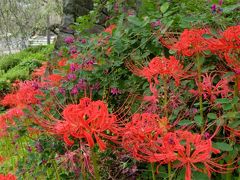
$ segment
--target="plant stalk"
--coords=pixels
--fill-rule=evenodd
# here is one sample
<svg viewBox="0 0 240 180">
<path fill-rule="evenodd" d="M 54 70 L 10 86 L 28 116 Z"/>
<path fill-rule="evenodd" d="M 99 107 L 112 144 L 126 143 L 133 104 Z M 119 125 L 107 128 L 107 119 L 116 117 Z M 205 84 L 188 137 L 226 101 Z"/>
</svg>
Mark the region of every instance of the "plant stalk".
<svg viewBox="0 0 240 180">
<path fill-rule="evenodd" d="M 156 180 L 155 173 L 154 163 L 151 163 L 151 168 L 152 176 L 152 180 Z"/>
<path fill-rule="evenodd" d="M 171 171 L 171 162 L 169 162 L 168 165 L 168 176 L 169 180 L 173 179 L 172 178 Z"/>
<path fill-rule="evenodd" d="M 97 155 L 94 150 L 95 149 L 91 148 L 91 154 L 94 170 L 95 180 L 100 180 L 99 168 L 97 163 L 98 159 Z"/>
<path fill-rule="evenodd" d="M 201 118 L 203 122 L 203 124 L 201 130 L 203 133 L 204 129 L 204 125 L 205 125 L 203 113 L 203 103 L 202 92 L 202 88 L 200 84 L 202 81 L 201 75 L 202 71 L 202 66 L 200 58 L 200 56 L 198 53 L 197 58 L 197 70 L 198 84 L 199 98 L 199 102 L 200 110 L 199 108 Z"/>
<path fill-rule="evenodd" d="M 163 82 L 164 90 L 164 105 L 165 113 L 165 117 L 168 117 L 168 108 L 167 110 L 168 97 L 167 92 L 168 94 L 167 80 L 164 76 L 163 78 Z"/>
</svg>

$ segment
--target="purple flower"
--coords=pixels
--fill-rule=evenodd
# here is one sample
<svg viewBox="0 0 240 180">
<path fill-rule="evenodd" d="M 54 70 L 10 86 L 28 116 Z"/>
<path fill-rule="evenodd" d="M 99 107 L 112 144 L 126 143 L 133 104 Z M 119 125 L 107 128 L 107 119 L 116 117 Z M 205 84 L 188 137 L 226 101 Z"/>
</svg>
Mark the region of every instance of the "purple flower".
<svg viewBox="0 0 240 180">
<path fill-rule="evenodd" d="M 79 68 L 78 64 L 74 63 L 70 64 L 70 71 L 73 72 L 79 69 Z"/>
<path fill-rule="evenodd" d="M 27 148 L 26 148 L 28 152 L 32 152 L 32 150 L 31 146 L 27 146 Z"/>
<path fill-rule="evenodd" d="M 213 13 L 216 12 L 217 7 L 216 4 L 213 4 L 211 7 L 211 9 Z"/>
<path fill-rule="evenodd" d="M 86 80 L 82 79 L 81 78 L 76 86 L 77 88 L 81 90 L 85 90 L 87 88 L 87 84 Z"/>
<path fill-rule="evenodd" d="M 36 151 L 40 153 L 43 151 L 43 148 L 40 142 L 38 141 L 35 145 Z"/>
<path fill-rule="evenodd" d="M 222 6 L 223 2 L 223 0 L 219 0 L 218 4 L 221 6 Z"/>
<path fill-rule="evenodd" d="M 117 88 L 111 88 L 111 94 L 116 95 L 121 94 L 121 91 Z"/>
<path fill-rule="evenodd" d="M 156 21 L 151 23 L 151 27 L 153 28 L 158 27 L 161 25 L 161 21 L 159 20 Z"/>
<path fill-rule="evenodd" d="M 58 91 L 60 91 L 58 92 L 64 95 L 66 92 L 66 90 L 64 88 L 60 87 Z"/>
<path fill-rule="evenodd" d="M 71 46 L 69 53 L 72 54 L 76 54 L 77 52 L 77 48 L 73 46 L 72 48 Z"/>
<path fill-rule="evenodd" d="M 87 42 L 86 39 L 82 39 L 81 42 L 83 44 L 85 44 Z"/>
<path fill-rule="evenodd" d="M 71 36 L 69 36 L 65 38 L 64 41 L 66 44 L 72 44 L 74 42 L 74 38 Z"/>
<path fill-rule="evenodd" d="M 70 82 L 70 80 L 75 80 L 76 79 L 76 75 L 74 74 L 69 74 L 68 73 L 67 78 Z"/>
<path fill-rule="evenodd" d="M 78 89 L 75 85 L 75 87 L 73 87 L 72 91 L 71 89 L 71 94 L 75 95 L 78 94 Z"/>
<path fill-rule="evenodd" d="M 204 134 L 204 138 L 207 139 L 209 139 L 211 137 L 210 133 L 206 132 Z"/>
<path fill-rule="evenodd" d="M 93 90 L 97 90 L 96 91 L 100 89 L 100 83 L 98 82 L 94 84 L 91 86 L 92 91 Z"/>
</svg>

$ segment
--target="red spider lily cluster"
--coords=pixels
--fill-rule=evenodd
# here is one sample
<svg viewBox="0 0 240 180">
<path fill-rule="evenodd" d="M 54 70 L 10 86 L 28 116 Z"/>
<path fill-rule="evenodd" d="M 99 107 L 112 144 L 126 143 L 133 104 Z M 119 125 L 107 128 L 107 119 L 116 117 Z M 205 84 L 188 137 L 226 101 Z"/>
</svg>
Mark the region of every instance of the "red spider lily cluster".
<svg viewBox="0 0 240 180">
<path fill-rule="evenodd" d="M 228 164 L 219 164 L 219 158 L 212 158 L 220 155 L 220 150 L 213 147 L 213 139 L 219 130 L 218 127 L 214 130 L 214 135 L 207 137 L 200 133 L 193 133 L 191 129 L 184 128 L 180 129 L 176 127 L 174 123 L 170 123 L 172 117 L 168 116 L 168 112 L 172 112 L 169 104 L 171 103 L 176 107 L 180 100 L 168 86 L 172 82 L 172 86 L 177 88 L 181 85 L 180 81 L 188 77 L 184 63 L 178 58 L 171 56 L 169 58 L 156 56 L 147 65 L 140 68 L 130 62 L 126 62 L 127 67 L 136 75 L 145 78 L 149 84 L 149 88 L 152 94 L 151 96 L 145 96 L 140 100 L 151 102 L 156 105 L 162 105 L 162 109 L 167 112 L 162 117 L 160 113 L 146 113 L 140 108 L 139 112 L 132 113 L 126 112 L 127 116 L 120 117 L 114 113 L 110 113 L 107 104 L 103 101 L 86 97 L 80 98 L 79 103 L 74 103 L 67 101 L 65 105 L 54 106 L 60 117 L 56 118 L 51 112 L 54 102 L 46 103 L 41 102 L 45 100 L 38 97 L 44 97 L 44 91 L 40 90 L 43 85 L 51 90 L 55 87 L 60 88 L 64 81 L 73 82 L 78 80 L 75 72 L 82 71 L 92 71 L 96 61 L 93 57 L 89 58 L 81 64 L 71 63 L 69 69 L 65 72 L 63 67 L 67 66 L 68 58 L 62 58 L 58 63 L 58 69 L 63 70 L 64 76 L 57 74 L 52 74 L 42 79 L 44 82 L 31 81 L 21 82 L 16 85 L 17 90 L 1 99 L 1 104 L 5 106 L 12 107 L 6 113 L 0 116 L 0 136 L 5 135 L 9 124 L 14 124 L 13 119 L 20 118 L 24 115 L 23 109 L 32 106 L 32 118 L 34 122 L 44 128 L 47 132 L 60 137 L 69 146 L 77 144 L 83 148 L 81 152 L 85 152 L 83 145 L 92 149 L 97 145 L 101 151 L 105 151 L 107 147 L 108 142 L 119 144 L 136 160 L 163 165 L 167 164 L 177 169 L 182 168 L 186 169 L 185 180 L 191 180 L 193 170 L 205 173 L 210 177 L 213 172 L 221 173 L 229 170 Z M 208 29 L 198 29 L 184 30 L 179 39 L 180 40 L 170 47 L 183 56 L 192 57 L 206 56 L 208 50 L 218 56 L 225 59 L 229 67 L 233 69 L 238 76 L 240 69 L 239 57 L 240 41 L 240 26 L 229 27 L 226 31 L 220 33 L 218 38 Z M 230 83 L 233 83 L 231 78 L 227 79 L 222 77 L 223 73 L 203 73 L 200 71 L 194 84 L 194 78 L 191 79 L 192 83 L 198 90 L 189 90 L 192 95 L 203 97 L 204 100 L 209 100 L 213 105 L 217 98 L 232 98 L 233 94 Z M 81 79 L 70 91 L 72 95 L 76 95 L 76 101 L 79 89 L 86 89 L 86 83 L 85 79 Z M 79 153 L 79 149 L 73 152 L 68 152 L 64 155 L 68 161 L 74 162 L 74 157 Z M 42 76 L 45 73 L 46 67 L 45 65 L 33 73 L 34 77 Z M 239 136 L 239 131 L 224 124 L 224 130 L 229 131 L 236 136 Z M 122 91 L 112 88 L 109 92 L 115 95 L 124 94 Z M 116 26 L 112 25 L 104 31 L 111 35 Z M 84 166 L 92 169 L 89 164 L 89 156 L 82 157 L 86 163 Z M 42 107 L 43 111 L 41 115 L 33 111 L 38 107 Z M 77 52 L 71 53 L 74 59 L 82 55 Z M 190 72 L 190 77 L 196 77 L 196 72 Z M 69 44 L 74 43 L 69 39 Z M 74 163 L 73 170 L 77 167 Z M 108 54 L 112 53 L 110 48 Z M 210 35 L 210 39 L 205 37 Z M 164 91 L 164 96 L 160 93 Z M 159 100 L 162 98 L 164 103 Z"/>
<path fill-rule="evenodd" d="M 229 86 L 229 80 L 225 78 L 225 79 L 220 79 L 216 85 L 213 83 L 215 78 L 217 75 L 218 74 L 212 75 L 214 76 L 207 74 L 203 74 L 202 77 L 202 82 L 197 82 L 197 79 L 196 82 L 197 86 L 200 87 L 201 87 L 202 91 L 200 95 L 198 90 L 190 90 L 190 92 L 197 96 L 202 95 L 203 95 L 204 99 L 209 99 L 211 103 L 215 101 L 217 97 L 221 97 L 225 98 L 228 97 L 230 92 L 232 92 L 232 91 Z"/>
<path fill-rule="evenodd" d="M 205 139 L 199 134 L 194 134 L 188 131 L 178 130 L 171 132 L 169 127 L 167 118 L 159 118 L 159 116 L 155 114 L 143 113 L 145 114 L 134 114 L 131 122 L 127 123 L 123 132 L 122 139 L 122 146 L 129 152 L 130 152 L 135 159 L 144 161 L 152 163 L 154 162 L 158 163 L 162 165 L 165 164 L 173 163 L 176 168 L 182 167 L 186 167 L 186 174 L 185 176 L 186 180 L 191 180 L 191 166 L 195 171 L 205 172 L 205 168 L 209 177 L 211 176 L 211 172 L 216 172 L 226 170 L 226 166 L 216 163 L 214 159 L 211 158 L 212 153 L 217 155 L 220 151 L 212 147 L 212 139 Z M 195 165 L 200 163 L 204 164 L 203 168 L 199 168 Z"/>
<path fill-rule="evenodd" d="M 106 105 L 103 101 L 97 100 L 99 101 L 93 101 L 88 98 L 81 98 L 79 104 L 73 104 L 67 105 L 64 109 L 62 113 L 63 119 L 61 120 L 51 119 L 55 121 L 54 125 L 48 126 L 45 120 L 37 121 L 44 127 L 51 128 L 51 132 L 58 135 L 62 136 L 64 140 L 67 145 L 73 145 L 74 141 L 70 139 L 70 136 L 77 139 L 85 139 L 90 148 L 95 145 L 95 141 L 99 146 L 100 150 L 104 151 L 106 149 L 106 145 L 102 138 L 114 141 L 118 138 L 114 135 L 117 135 L 116 120 L 116 116 L 109 113 Z"/>
<path fill-rule="evenodd" d="M 16 176 L 12 175 L 13 174 L 8 174 L 6 175 L 0 174 L 0 180 L 16 180 L 17 179 Z"/>
</svg>

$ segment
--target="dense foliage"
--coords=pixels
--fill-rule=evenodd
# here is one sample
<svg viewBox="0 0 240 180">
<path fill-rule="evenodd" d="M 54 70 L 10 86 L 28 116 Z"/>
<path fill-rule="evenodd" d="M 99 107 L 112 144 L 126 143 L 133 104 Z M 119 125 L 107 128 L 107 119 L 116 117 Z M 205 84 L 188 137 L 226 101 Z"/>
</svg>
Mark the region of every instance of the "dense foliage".
<svg viewBox="0 0 240 180">
<path fill-rule="evenodd" d="M 3 139 L 2 144 L 3 174 L 14 173 L 20 179 L 28 179 L 32 177 L 37 177 L 49 179 L 187 179 L 239 179 L 239 140 L 240 116 L 239 112 L 240 70 L 239 52 L 240 46 L 240 26 L 236 24 L 238 17 L 239 4 L 234 1 L 174 1 L 158 1 L 144 0 L 139 3 L 120 1 L 107 3 L 106 7 L 111 15 L 104 31 L 98 34 L 88 34 L 83 30 L 82 26 L 90 28 L 95 20 L 99 8 L 88 16 L 80 17 L 74 28 L 80 33 L 77 37 L 66 37 L 64 46 L 58 51 L 52 53 L 51 60 L 33 71 L 31 80 L 14 82 L 11 92 L 0 101 L 1 105 L 9 108 L 0 117 L 1 135 Z M 10 68 L 24 66 L 32 61 L 19 62 L 15 59 L 2 65 L 4 71 Z M 5 152 L 13 148 L 17 148 L 18 152 Z"/>
</svg>

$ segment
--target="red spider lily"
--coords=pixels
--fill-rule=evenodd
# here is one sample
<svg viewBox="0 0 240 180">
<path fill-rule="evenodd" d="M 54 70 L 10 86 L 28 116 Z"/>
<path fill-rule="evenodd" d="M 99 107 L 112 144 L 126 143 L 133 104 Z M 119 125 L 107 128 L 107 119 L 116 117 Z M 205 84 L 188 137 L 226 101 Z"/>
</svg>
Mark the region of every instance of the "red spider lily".
<svg viewBox="0 0 240 180">
<path fill-rule="evenodd" d="M 177 52 L 185 56 L 193 56 L 197 54 L 203 54 L 204 52 L 204 51 L 208 50 L 208 45 L 209 47 L 207 40 L 202 36 L 205 34 L 210 34 L 210 31 L 207 29 L 190 29 L 192 30 L 185 29 L 180 36 L 180 38 L 178 42 L 174 45 L 173 45 L 172 49 L 179 51 Z"/>
<path fill-rule="evenodd" d="M 211 172 L 220 172 L 224 173 L 224 170 L 226 170 L 227 165 L 223 165 L 219 164 L 213 159 L 211 157 L 212 153 L 217 154 L 221 152 L 219 150 L 212 147 L 212 143 L 211 138 L 206 140 L 206 139 L 201 138 L 203 137 L 199 134 L 193 134 L 187 131 L 183 131 L 179 130 L 175 132 L 179 143 L 180 143 L 181 148 L 176 148 L 174 152 L 177 154 L 177 161 L 179 161 L 179 164 L 177 164 L 177 167 L 185 167 L 186 169 L 185 179 L 187 180 L 191 180 L 191 167 L 197 171 L 203 172 L 207 172 L 207 173 L 209 177 L 211 176 Z M 196 163 L 197 164 L 200 164 L 199 163 L 204 165 L 204 168 L 197 167 Z"/>
<path fill-rule="evenodd" d="M 167 118 L 162 118 L 162 119 L 156 114 L 146 113 L 142 113 L 144 114 L 134 114 L 131 121 L 130 122 L 126 124 L 125 128 L 123 130 L 122 141 L 122 145 L 124 149 L 131 153 L 133 157 L 139 160 L 150 161 L 151 163 L 151 161 L 148 156 L 146 156 L 147 152 L 154 151 L 156 144 L 160 136 L 167 132 L 168 128 L 168 122 Z"/>
<path fill-rule="evenodd" d="M 47 80 L 45 81 L 50 81 L 50 84 L 54 85 L 52 86 L 57 86 L 61 83 L 60 82 L 63 78 L 61 75 L 57 74 L 52 74 L 45 78 Z"/>
<path fill-rule="evenodd" d="M 240 130 L 235 129 L 228 126 L 224 126 L 224 129 L 233 133 L 234 135 L 235 136 L 236 136 L 240 137 Z"/>
<path fill-rule="evenodd" d="M 37 69 L 36 68 L 32 74 L 33 79 L 35 77 L 40 77 L 44 75 L 47 67 L 47 63 L 43 63 L 41 67 Z"/>
<path fill-rule="evenodd" d="M 112 31 L 117 28 L 116 27 L 116 26 L 117 25 L 113 24 L 111 25 L 104 30 L 104 32 L 109 33 L 111 35 L 112 35 Z"/>
<path fill-rule="evenodd" d="M 240 56 L 239 50 L 240 48 L 240 25 L 236 25 L 238 26 L 232 26 L 227 28 L 224 32 L 220 33 L 220 38 L 212 38 L 208 40 L 209 46 L 210 44 L 209 48 L 212 52 L 216 54 L 221 58 L 225 58 L 228 64 L 226 64 L 235 70 L 235 71 L 239 71 L 240 69 L 240 60 L 239 62 Z"/>
<path fill-rule="evenodd" d="M 0 174 L 0 180 L 16 180 L 17 179 L 16 176 L 12 175 L 13 174 L 8 174 L 6 175 Z"/>
<path fill-rule="evenodd" d="M 6 118 L 5 115 L 0 115 L 0 137 L 2 137 L 6 136 L 7 132 L 7 127 L 8 127 L 6 122 Z"/>
<path fill-rule="evenodd" d="M 67 58 L 63 58 L 59 61 L 58 62 L 58 66 L 61 67 L 65 66 L 68 60 Z"/>
<path fill-rule="evenodd" d="M 115 115 L 109 113 L 106 104 L 100 100 L 96 101 L 92 101 L 91 99 L 87 98 L 81 98 L 79 104 L 73 104 L 67 105 L 64 109 L 62 114 L 63 120 L 61 121 L 53 118 L 52 116 L 48 115 L 50 119 L 54 120 L 54 124 L 51 124 L 45 120 L 40 119 L 36 119 L 36 122 L 51 132 L 62 136 L 66 144 L 71 145 L 75 142 L 68 138 L 71 136 L 78 139 L 85 139 L 90 147 L 93 147 L 95 143 L 94 139 L 99 146 L 102 151 L 106 149 L 106 144 L 101 138 L 108 139 L 114 141 L 118 137 L 108 134 L 112 132 L 115 136 L 117 132 L 116 124 L 116 119 Z M 108 130 L 109 133 L 106 133 Z"/>
<path fill-rule="evenodd" d="M 43 95 L 39 88 L 40 84 L 34 81 L 27 81 L 19 83 L 19 88 L 16 92 L 6 95 L 0 102 L 1 105 L 6 106 L 15 107 L 13 106 L 20 107 L 25 107 L 26 105 L 37 104 L 39 101 L 40 100 L 35 97 L 38 95 Z"/>
<path fill-rule="evenodd" d="M 180 81 L 180 79 L 184 74 L 183 67 L 180 63 L 174 56 L 170 56 L 170 58 L 168 59 L 164 57 L 160 58 L 161 57 L 156 57 L 152 59 L 149 63 L 148 67 L 145 67 L 141 69 L 131 64 L 127 65 L 130 70 L 135 74 L 139 76 L 146 77 L 149 83 L 152 81 L 153 78 L 155 84 L 159 84 L 158 78 L 159 74 L 162 78 L 167 77 L 169 78 L 172 77 L 174 78 L 177 85 L 179 85 Z"/>
<path fill-rule="evenodd" d="M 202 75 L 203 80 L 200 83 L 196 81 L 197 85 L 200 86 L 201 86 L 202 92 L 201 96 L 202 94 L 205 100 L 209 98 L 211 102 L 214 102 L 217 97 L 221 95 L 221 97 L 228 97 L 229 92 L 231 92 L 231 91 L 228 84 L 229 84 L 229 81 L 226 79 L 221 79 L 215 86 L 213 83 L 214 79 L 217 75 L 216 74 L 214 75 L 213 76 L 206 73 L 207 74 Z M 199 95 L 199 91 L 197 90 L 191 90 L 189 91 L 195 95 Z"/>
<path fill-rule="evenodd" d="M 18 108 L 11 108 L 4 113 L 5 114 L 0 115 L 0 137 L 5 136 L 7 133 L 7 129 L 9 126 L 10 125 L 15 125 L 15 121 L 14 120 L 15 118 L 19 118 L 23 116 L 24 114 L 22 110 Z"/>
</svg>

